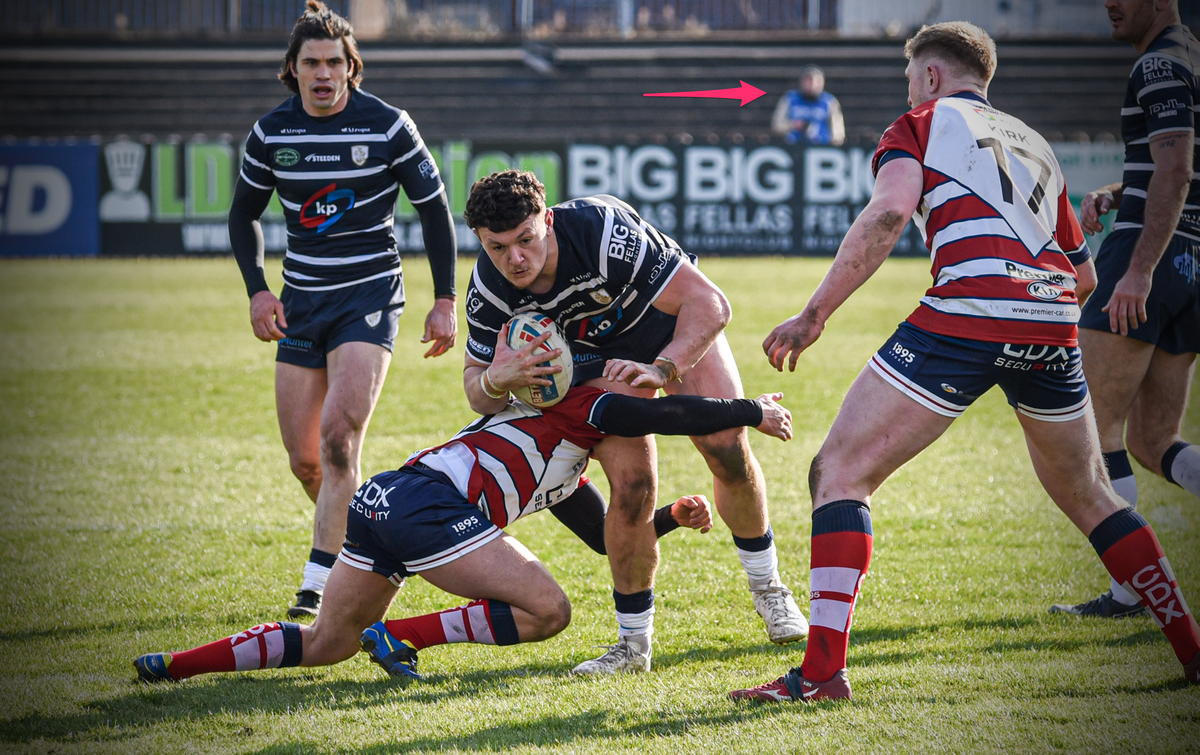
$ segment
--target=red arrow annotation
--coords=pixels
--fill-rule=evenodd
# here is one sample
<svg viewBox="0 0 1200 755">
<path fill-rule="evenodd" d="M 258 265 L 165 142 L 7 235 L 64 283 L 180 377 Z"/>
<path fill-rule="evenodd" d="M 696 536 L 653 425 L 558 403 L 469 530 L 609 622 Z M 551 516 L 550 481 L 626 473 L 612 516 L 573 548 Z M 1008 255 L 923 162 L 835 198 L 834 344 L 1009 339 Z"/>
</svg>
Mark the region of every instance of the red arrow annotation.
<svg viewBox="0 0 1200 755">
<path fill-rule="evenodd" d="M 739 79 L 740 87 L 727 89 L 683 92 L 657 93 L 646 93 L 642 96 L 651 97 L 688 97 L 737 99 L 741 101 L 739 107 L 744 106 L 767 93 Z"/>
</svg>

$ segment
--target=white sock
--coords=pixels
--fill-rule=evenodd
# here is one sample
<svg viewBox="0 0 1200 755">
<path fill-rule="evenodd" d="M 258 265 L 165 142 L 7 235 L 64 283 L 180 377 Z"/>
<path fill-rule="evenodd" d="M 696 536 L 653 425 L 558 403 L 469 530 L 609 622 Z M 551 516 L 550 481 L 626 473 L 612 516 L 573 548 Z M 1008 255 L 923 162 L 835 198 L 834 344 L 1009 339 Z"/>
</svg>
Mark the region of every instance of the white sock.
<svg viewBox="0 0 1200 755">
<path fill-rule="evenodd" d="M 618 623 L 618 637 L 629 637 L 641 635 L 645 636 L 647 643 L 653 632 L 653 618 L 655 610 L 652 605 L 648 610 L 636 613 L 629 613 L 615 612 Z"/>
<path fill-rule="evenodd" d="M 1185 490 L 1196 496 L 1200 497 L 1200 445 L 1191 444 L 1187 446 L 1177 453 L 1171 465 L 1170 474 L 1170 479 Z"/>
<path fill-rule="evenodd" d="M 313 591 L 322 594 L 332 568 L 326 567 L 309 561 L 305 563 L 304 572 L 304 578 L 300 589 Z"/>
<path fill-rule="evenodd" d="M 760 551 L 748 551 L 738 548 L 737 553 L 740 561 L 747 575 L 751 589 L 759 589 L 766 586 L 772 582 L 781 582 L 778 571 L 778 559 L 775 545 L 773 541 L 767 549 Z"/>
<path fill-rule="evenodd" d="M 1113 479 L 1111 480 L 1112 486 L 1117 494 L 1128 503 L 1132 507 L 1136 510 L 1138 502 L 1138 490 L 1136 478 L 1130 474 L 1130 476 Z"/>
</svg>

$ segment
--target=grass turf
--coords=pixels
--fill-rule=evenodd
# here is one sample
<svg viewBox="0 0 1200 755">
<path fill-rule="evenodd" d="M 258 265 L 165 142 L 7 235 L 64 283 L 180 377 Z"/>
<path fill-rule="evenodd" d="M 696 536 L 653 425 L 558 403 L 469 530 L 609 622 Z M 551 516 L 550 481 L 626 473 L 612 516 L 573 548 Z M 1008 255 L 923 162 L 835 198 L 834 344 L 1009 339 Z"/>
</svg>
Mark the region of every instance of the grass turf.
<svg viewBox="0 0 1200 755">
<path fill-rule="evenodd" d="M 574 621 L 549 642 L 502 649 L 455 645 L 422 652 L 426 683 L 401 691 L 361 656 L 334 668 L 211 675 L 168 687 L 137 685 L 129 660 L 146 651 L 183 649 L 284 617 L 310 544 L 311 506 L 288 471 L 272 408 L 273 350 L 249 333 L 245 295 L 232 260 L 9 261 L 0 266 L 0 749 L 6 752 L 236 752 L 240 753 L 450 751 L 703 753 L 780 751 L 909 752 L 1200 752 L 1200 688 L 1190 687 L 1152 620 L 1086 621 L 1046 614 L 1048 603 L 1094 597 L 1108 580 L 1089 544 L 1050 503 L 1033 476 L 1016 421 L 998 390 L 985 395 L 936 445 L 895 474 L 873 499 L 876 551 L 856 616 L 849 659 L 856 700 L 850 704 L 752 706 L 725 701 L 726 690 L 770 680 L 801 660 L 803 645 L 771 646 L 754 614 L 727 530 L 672 533 L 662 541 L 653 673 L 602 679 L 571 679 L 566 672 L 615 635 L 607 565 L 549 516 L 530 517 L 510 530 L 544 560 L 574 602 Z M 809 523 L 806 471 L 853 377 L 927 286 L 927 264 L 894 259 L 841 310 L 792 375 L 771 371 L 759 346 L 770 329 L 801 306 L 828 266 L 827 260 L 711 260 L 703 268 L 730 296 L 736 316 L 728 331 L 748 395 L 782 389 L 797 433 L 788 445 L 760 436 L 752 440 L 767 477 L 783 575 L 795 590 L 806 592 Z M 424 261 L 408 260 L 410 306 L 363 455 L 364 474 L 396 466 L 414 449 L 439 442 L 471 418 L 460 388 L 461 345 L 441 359 L 423 361 L 420 329 L 431 295 Z M 1200 503 L 1139 468 L 1142 510 L 1155 526 L 1187 594 L 1200 603 Z M 709 474 L 686 440 L 660 440 L 660 499 L 710 490 Z M 391 607 L 394 618 L 461 603 L 414 578 Z M 1200 410 L 1193 400 L 1184 434 L 1200 440 Z M 460 291 L 471 267 L 462 261 Z"/>
</svg>

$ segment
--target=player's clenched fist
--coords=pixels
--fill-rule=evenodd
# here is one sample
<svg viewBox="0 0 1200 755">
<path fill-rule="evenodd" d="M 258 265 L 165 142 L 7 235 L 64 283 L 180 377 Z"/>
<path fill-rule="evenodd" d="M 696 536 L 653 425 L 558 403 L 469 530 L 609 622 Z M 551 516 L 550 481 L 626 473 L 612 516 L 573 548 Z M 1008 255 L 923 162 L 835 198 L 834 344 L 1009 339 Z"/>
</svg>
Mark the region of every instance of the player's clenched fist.
<svg viewBox="0 0 1200 755">
<path fill-rule="evenodd" d="M 1108 213 L 1112 208 L 1115 201 L 1113 193 L 1106 188 L 1087 193 L 1081 203 L 1080 223 L 1085 232 L 1089 235 L 1104 231 L 1104 226 L 1100 218 Z"/>
<path fill-rule="evenodd" d="M 712 527 L 711 507 L 704 495 L 689 495 L 679 498 L 671 507 L 670 512 L 672 517 L 680 526 L 698 530 L 703 534 L 708 532 Z"/>
</svg>

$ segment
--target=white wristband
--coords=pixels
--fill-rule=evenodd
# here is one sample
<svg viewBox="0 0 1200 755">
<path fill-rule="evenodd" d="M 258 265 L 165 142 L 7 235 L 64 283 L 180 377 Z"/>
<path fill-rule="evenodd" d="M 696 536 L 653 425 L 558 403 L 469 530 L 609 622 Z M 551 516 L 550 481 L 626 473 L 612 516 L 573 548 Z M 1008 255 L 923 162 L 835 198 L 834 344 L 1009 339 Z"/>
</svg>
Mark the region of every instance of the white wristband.
<svg viewBox="0 0 1200 755">
<path fill-rule="evenodd" d="M 483 391 L 488 397 L 494 400 L 504 399 L 508 391 L 502 391 L 497 394 L 492 393 L 488 386 L 489 386 L 490 378 L 488 374 L 488 368 L 485 368 L 484 372 L 480 376 L 480 384 Z"/>
</svg>

